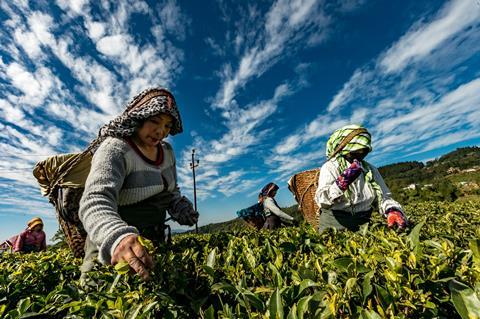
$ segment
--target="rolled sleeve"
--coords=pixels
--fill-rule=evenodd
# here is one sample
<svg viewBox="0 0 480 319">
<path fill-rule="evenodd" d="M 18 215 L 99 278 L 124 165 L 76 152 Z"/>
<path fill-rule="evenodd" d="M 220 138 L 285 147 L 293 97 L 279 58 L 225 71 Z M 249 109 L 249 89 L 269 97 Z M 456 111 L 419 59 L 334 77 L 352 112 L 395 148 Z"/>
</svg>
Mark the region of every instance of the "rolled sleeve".
<svg viewBox="0 0 480 319">
<path fill-rule="evenodd" d="M 295 219 L 289 215 L 285 213 L 277 206 L 272 198 L 268 197 L 264 200 L 263 204 L 265 208 L 273 214 L 281 218 L 291 221 Z"/>
<path fill-rule="evenodd" d="M 329 208 L 336 203 L 335 202 L 344 197 L 344 192 L 339 188 L 335 182 L 338 176 L 337 168 L 335 166 L 330 160 L 321 167 L 318 182 L 318 186 L 315 195 L 315 200 L 318 206 L 322 208 Z"/>
</svg>

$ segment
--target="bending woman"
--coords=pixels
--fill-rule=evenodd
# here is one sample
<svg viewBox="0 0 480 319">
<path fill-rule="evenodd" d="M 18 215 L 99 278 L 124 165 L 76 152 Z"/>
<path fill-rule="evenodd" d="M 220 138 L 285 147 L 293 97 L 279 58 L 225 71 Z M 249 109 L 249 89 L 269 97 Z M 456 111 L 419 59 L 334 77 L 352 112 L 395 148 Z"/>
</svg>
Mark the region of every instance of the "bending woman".
<svg viewBox="0 0 480 319">
<path fill-rule="evenodd" d="M 102 264 L 115 264 L 121 261 L 128 262 L 131 268 L 144 279 L 149 278 L 149 271 L 154 267 L 152 258 L 136 238 L 140 234 L 156 242 L 164 241 L 164 224 L 167 211 L 179 224 L 192 226 L 197 222 L 198 216 L 189 200 L 181 195 L 177 184 L 176 163 L 172 146 L 164 140 L 169 134 L 174 135 L 183 132 L 180 115 L 173 95 L 164 88 L 152 88 L 142 92 L 131 100 L 122 114 L 100 129 L 99 137 L 91 145 L 99 145 L 94 154 L 91 168 L 80 203 L 79 216 L 88 235 L 85 246 L 85 255 L 82 267 L 81 283 L 85 283 L 87 278 L 86 273 L 93 268 L 93 260 L 97 257 Z"/>
<path fill-rule="evenodd" d="M 281 227 L 281 218 L 289 221 L 294 221 L 294 218 L 287 214 L 282 211 L 279 207 L 274 198 L 279 188 L 275 183 L 269 183 L 264 187 L 259 195 L 262 197 L 264 211 L 266 219 L 263 229 L 275 229 Z"/>
<path fill-rule="evenodd" d="M 369 222 L 375 202 L 377 203 L 379 212 L 387 218 L 388 227 L 398 226 L 403 229 L 407 224 L 407 219 L 400 204 L 391 198 L 391 194 L 377 168 L 363 159 L 372 151 L 371 136 L 367 129 L 357 125 L 349 125 L 335 131 L 327 142 L 326 153 L 328 160 L 321 168 L 315 199 L 321 210 L 319 222 L 319 232 L 322 233 L 326 228 L 347 229 L 354 231 L 358 230 L 360 225 Z"/>
<path fill-rule="evenodd" d="M 6 242 L 10 242 L 13 246 L 13 252 L 23 252 L 27 253 L 32 252 L 47 251 L 46 240 L 46 235 L 43 229 L 43 222 L 41 218 L 35 217 L 29 221 L 27 225 L 27 229 L 18 235 L 10 239 Z"/>
</svg>

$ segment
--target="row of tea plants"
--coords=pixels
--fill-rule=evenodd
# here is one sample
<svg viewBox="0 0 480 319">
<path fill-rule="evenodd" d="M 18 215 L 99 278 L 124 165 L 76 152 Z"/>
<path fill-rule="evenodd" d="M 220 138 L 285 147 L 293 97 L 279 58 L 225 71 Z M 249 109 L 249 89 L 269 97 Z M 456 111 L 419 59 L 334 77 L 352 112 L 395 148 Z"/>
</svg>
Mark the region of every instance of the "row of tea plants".
<svg viewBox="0 0 480 319">
<path fill-rule="evenodd" d="M 274 232 L 248 230 L 201 235 L 192 234 L 175 236 L 172 244 L 158 247 L 155 253 L 156 265 L 150 281 L 146 282 L 108 266 L 97 265 L 86 288 L 81 288 L 78 281 L 80 261 L 64 248 L 35 254 L 3 254 L 0 258 L 0 317 L 11 318 L 279 318 L 480 318 L 480 202 L 450 203 L 424 202 L 405 207 L 415 224 L 413 228 L 401 233 L 387 229 L 381 216 L 375 216 L 372 222 L 356 233 L 329 231 L 319 236 L 309 225 L 284 228 Z"/>
</svg>

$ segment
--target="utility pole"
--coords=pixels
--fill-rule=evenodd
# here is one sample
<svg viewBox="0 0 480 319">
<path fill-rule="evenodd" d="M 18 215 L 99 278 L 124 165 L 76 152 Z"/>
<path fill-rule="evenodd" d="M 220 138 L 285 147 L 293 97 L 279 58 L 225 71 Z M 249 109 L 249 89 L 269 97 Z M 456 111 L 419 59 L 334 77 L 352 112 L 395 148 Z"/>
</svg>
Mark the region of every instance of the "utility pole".
<svg viewBox="0 0 480 319">
<path fill-rule="evenodd" d="M 190 168 L 192 169 L 193 176 L 193 180 L 194 198 L 194 208 L 196 212 L 197 210 L 196 189 L 195 168 L 199 165 L 199 159 L 195 160 L 195 149 L 192 149 L 192 160 L 190 164 Z M 197 234 L 198 232 L 198 221 L 195 225 L 195 228 Z"/>
</svg>

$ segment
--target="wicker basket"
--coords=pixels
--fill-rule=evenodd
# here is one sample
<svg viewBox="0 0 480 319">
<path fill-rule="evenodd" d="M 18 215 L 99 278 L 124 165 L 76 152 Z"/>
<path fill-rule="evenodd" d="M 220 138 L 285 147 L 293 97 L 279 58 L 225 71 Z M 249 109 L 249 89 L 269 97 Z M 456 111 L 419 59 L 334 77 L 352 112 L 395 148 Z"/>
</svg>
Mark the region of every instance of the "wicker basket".
<svg viewBox="0 0 480 319">
<path fill-rule="evenodd" d="M 84 254 L 84 247 L 87 235 L 82 223 L 80 220 L 78 215 L 80 199 L 84 189 L 82 188 L 71 188 L 57 187 L 58 196 L 56 201 L 54 204 L 58 221 L 65 235 L 65 238 L 68 245 L 73 252 L 75 257 L 79 258 L 83 258 Z"/>
<path fill-rule="evenodd" d="M 65 240 L 75 256 L 80 258 L 84 256 L 84 245 L 87 235 L 79 218 L 78 213 L 80 200 L 83 192 L 86 179 L 90 170 L 92 155 L 87 151 L 82 153 L 64 154 L 53 156 L 36 164 L 33 174 L 39 183 L 41 189 L 42 195 L 47 196 L 55 208 L 57 218 L 60 226 L 65 236 Z"/>
<path fill-rule="evenodd" d="M 314 199 L 316 190 L 318 185 L 318 181 L 320 170 L 318 167 L 317 169 L 309 170 L 298 173 L 292 176 L 288 182 L 289 188 L 299 205 L 299 209 L 306 221 L 312 225 L 316 229 L 318 225 L 320 210 Z"/>
</svg>

